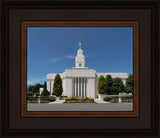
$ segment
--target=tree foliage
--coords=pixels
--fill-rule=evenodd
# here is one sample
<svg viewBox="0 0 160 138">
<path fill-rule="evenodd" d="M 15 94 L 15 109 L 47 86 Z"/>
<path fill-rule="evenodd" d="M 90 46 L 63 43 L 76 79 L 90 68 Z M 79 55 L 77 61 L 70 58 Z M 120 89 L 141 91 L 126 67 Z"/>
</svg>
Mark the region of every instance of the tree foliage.
<svg viewBox="0 0 160 138">
<path fill-rule="evenodd" d="M 38 83 L 39 84 L 31 85 L 28 87 L 28 91 L 32 91 L 33 93 L 37 93 L 41 87 L 42 89 L 43 87 L 43 85 Z"/>
<path fill-rule="evenodd" d="M 49 96 L 50 94 L 50 93 L 47 89 L 46 80 L 44 83 L 44 87 L 42 92 L 41 95 L 44 96 Z"/>
<path fill-rule="evenodd" d="M 126 82 L 125 89 L 126 93 L 133 92 L 133 86 L 134 88 L 133 83 L 133 75 L 131 73 L 126 80 Z"/>
<path fill-rule="evenodd" d="M 121 78 L 117 78 L 119 77 L 113 79 L 112 90 L 112 94 L 118 94 L 122 92 L 124 92 L 125 88 Z"/>
<path fill-rule="evenodd" d="M 62 95 L 63 90 L 62 83 L 62 79 L 61 79 L 59 74 L 57 74 L 54 80 L 53 89 L 53 95 L 60 96 Z"/>
<path fill-rule="evenodd" d="M 107 84 L 105 79 L 102 75 L 99 77 L 98 84 L 98 90 L 99 94 L 106 94 L 107 92 Z"/>
<path fill-rule="evenodd" d="M 27 94 L 27 96 L 33 96 L 35 94 L 31 91 L 28 91 Z"/>
<path fill-rule="evenodd" d="M 106 77 L 107 89 L 107 93 L 109 96 L 112 92 L 112 88 L 113 80 L 111 75 L 107 75 Z"/>
</svg>

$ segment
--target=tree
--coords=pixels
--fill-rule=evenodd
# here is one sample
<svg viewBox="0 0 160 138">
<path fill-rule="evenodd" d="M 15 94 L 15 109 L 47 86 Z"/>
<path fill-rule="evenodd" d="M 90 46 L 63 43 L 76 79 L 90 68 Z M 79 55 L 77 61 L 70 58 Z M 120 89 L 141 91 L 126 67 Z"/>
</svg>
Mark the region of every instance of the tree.
<svg viewBox="0 0 160 138">
<path fill-rule="evenodd" d="M 134 88 L 133 83 L 133 75 L 131 73 L 126 80 L 126 82 L 125 89 L 126 93 L 132 92 L 133 94 L 133 86 Z"/>
<path fill-rule="evenodd" d="M 113 80 L 111 75 L 107 75 L 106 77 L 107 89 L 107 94 L 111 94 L 112 90 L 112 88 Z"/>
<path fill-rule="evenodd" d="M 40 96 L 40 92 L 39 90 L 36 94 L 36 96 Z"/>
<path fill-rule="evenodd" d="M 50 94 L 50 93 L 47 89 L 46 80 L 44 83 L 44 87 L 42 92 L 41 95 L 44 96 L 49 96 Z"/>
<path fill-rule="evenodd" d="M 27 96 L 33 96 L 35 94 L 31 91 L 28 91 L 27 94 Z"/>
<path fill-rule="evenodd" d="M 107 84 L 105 79 L 102 75 L 99 77 L 98 84 L 98 89 L 97 87 L 99 94 L 103 94 L 107 93 Z"/>
<path fill-rule="evenodd" d="M 33 87 L 33 85 L 29 85 L 27 88 L 27 91 L 32 91 Z"/>
<path fill-rule="evenodd" d="M 124 92 L 125 88 L 121 78 L 117 78 L 119 77 L 113 79 L 112 90 L 112 94 L 118 94 L 122 92 Z"/>
<path fill-rule="evenodd" d="M 62 79 L 61 79 L 59 74 L 57 74 L 54 80 L 53 89 L 53 95 L 60 96 L 62 95 L 63 90 L 62 83 Z"/>
<path fill-rule="evenodd" d="M 32 91 L 33 93 L 37 93 L 41 87 L 42 89 L 43 87 L 43 85 L 38 83 L 38 84 L 31 85 L 28 87 L 28 91 Z"/>
</svg>

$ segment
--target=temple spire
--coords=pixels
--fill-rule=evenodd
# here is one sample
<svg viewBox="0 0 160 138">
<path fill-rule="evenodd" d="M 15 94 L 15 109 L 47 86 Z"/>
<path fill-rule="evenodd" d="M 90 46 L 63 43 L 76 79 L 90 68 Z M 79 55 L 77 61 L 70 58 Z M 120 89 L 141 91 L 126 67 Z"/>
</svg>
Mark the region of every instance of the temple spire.
<svg viewBox="0 0 160 138">
<path fill-rule="evenodd" d="M 81 42 L 79 42 L 79 47 L 81 50 Z"/>
<path fill-rule="evenodd" d="M 79 42 L 79 49 L 77 51 L 77 55 L 75 59 L 75 67 L 78 68 L 85 68 L 85 56 L 83 54 L 83 50 L 81 48 L 81 42 Z"/>
</svg>

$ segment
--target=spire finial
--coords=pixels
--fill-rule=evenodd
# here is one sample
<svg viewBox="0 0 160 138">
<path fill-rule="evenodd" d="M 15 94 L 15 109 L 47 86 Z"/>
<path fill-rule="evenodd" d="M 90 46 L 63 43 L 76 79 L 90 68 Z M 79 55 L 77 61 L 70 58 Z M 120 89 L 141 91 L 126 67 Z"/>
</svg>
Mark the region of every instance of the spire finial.
<svg viewBox="0 0 160 138">
<path fill-rule="evenodd" d="M 79 42 L 79 47 L 81 50 L 81 42 Z"/>
</svg>

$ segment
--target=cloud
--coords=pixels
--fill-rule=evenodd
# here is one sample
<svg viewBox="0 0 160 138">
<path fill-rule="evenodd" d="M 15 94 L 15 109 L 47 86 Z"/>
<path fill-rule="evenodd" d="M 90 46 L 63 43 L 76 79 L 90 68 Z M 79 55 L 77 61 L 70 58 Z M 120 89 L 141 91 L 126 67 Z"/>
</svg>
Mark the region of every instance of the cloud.
<svg viewBox="0 0 160 138">
<path fill-rule="evenodd" d="M 73 55 L 64 55 L 66 56 L 56 58 L 52 58 L 49 62 L 54 62 L 66 59 L 74 59 L 76 57 Z"/>
<path fill-rule="evenodd" d="M 43 83 L 44 81 L 45 79 L 46 81 L 46 78 L 42 78 L 40 79 L 33 79 L 29 81 L 27 81 L 28 86 L 29 85 L 32 85 L 38 83 Z"/>
</svg>

